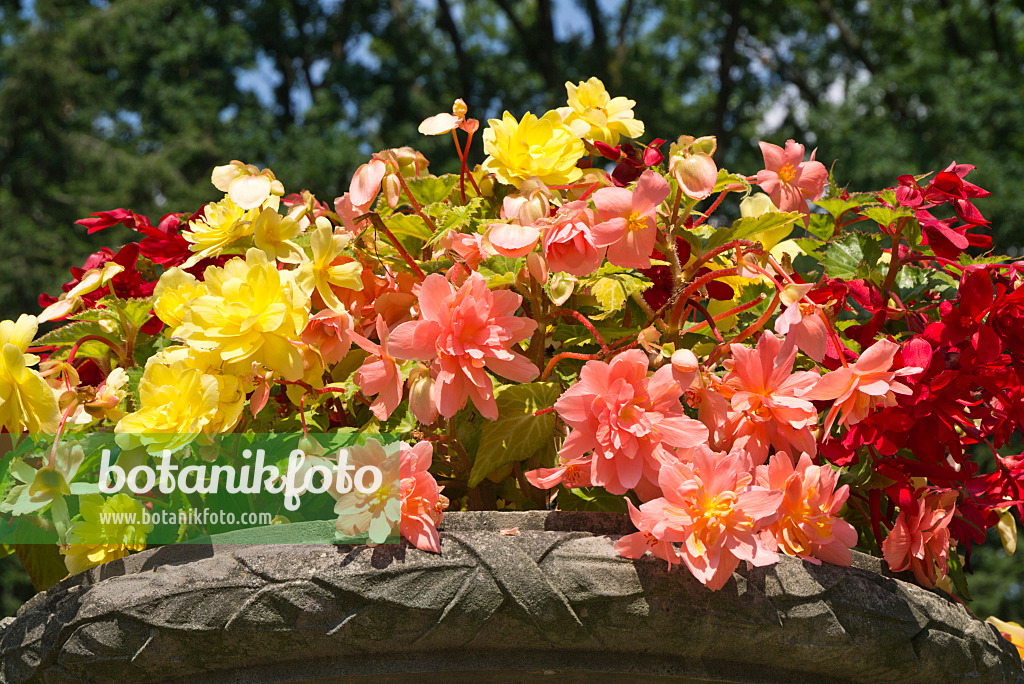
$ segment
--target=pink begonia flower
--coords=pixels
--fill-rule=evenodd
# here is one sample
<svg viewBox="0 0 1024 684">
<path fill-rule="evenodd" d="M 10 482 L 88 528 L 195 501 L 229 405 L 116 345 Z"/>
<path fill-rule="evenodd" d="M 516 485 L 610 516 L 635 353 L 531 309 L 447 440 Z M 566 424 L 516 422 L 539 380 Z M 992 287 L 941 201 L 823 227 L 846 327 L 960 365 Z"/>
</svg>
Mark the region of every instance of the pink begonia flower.
<svg viewBox="0 0 1024 684">
<path fill-rule="evenodd" d="M 494 255 L 495 251 L 491 249 L 483 235 L 476 233 L 467 234 L 463 233 L 450 232 L 440 239 L 441 247 L 454 252 L 463 260 L 465 265 L 471 270 L 476 270 L 482 260 Z"/>
<path fill-rule="evenodd" d="M 432 370 L 436 371 L 431 397 L 442 417 L 452 417 L 470 398 L 483 417 L 493 420 L 499 418 L 491 381 L 484 368 L 515 382 L 527 383 L 539 375 L 538 368 L 523 355 L 513 350 L 514 345 L 531 336 L 537 325 L 536 321 L 514 315 L 523 297 L 506 290 L 489 290 L 483 276 L 474 271 L 457 291 L 441 274 L 429 274 L 420 286 L 419 299 L 421 319 L 401 324 L 391 333 L 390 348 L 397 358 L 433 361 Z"/>
<path fill-rule="evenodd" d="M 353 233 L 358 233 L 360 229 L 355 223 L 355 219 L 371 210 L 373 202 L 380 190 L 382 181 L 386 173 L 386 166 L 383 160 L 374 159 L 369 162 L 360 166 L 355 173 L 351 182 L 349 191 L 335 200 L 335 210 L 348 230 Z"/>
<path fill-rule="evenodd" d="M 811 153 L 809 161 L 803 162 L 805 147 L 792 140 L 788 140 L 784 149 L 769 143 L 759 142 L 766 168 L 757 173 L 756 181 L 769 196 L 775 206 L 782 212 L 798 211 L 808 216 L 807 200 L 815 200 L 821 197 L 828 175 L 827 170 L 823 164 L 814 160 L 815 152 Z"/>
<path fill-rule="evenodd" d="M 586 363 L 581 372 L 579 381 L 562 394 L 555 404 L 556 411 L 572 429 L 558 455 L 567 462 L 593 451 L 591 481 L 613 494 L 622 494 L 634 488 L 642 499 L 657 497 L 658 472 L 665 462 L 674 461 L 676 457 L 667 449 L 671 447 L 687 448 L 706 443 L 708 428 L 684 414 L 680 400 L 683 390 L 673 377 L 673 368 L 668 364 L 648 377 L 649 358 L 642 350 L 629 350 L 618 355 L 609 363 L 593 360 Z"/>
<path fill-rule="evenodd" d="M 775 331 L 784 337 L 793 339 L 797 347 L 818 363 L 822 362 L 826 353 L 828 340 L 827 325 L 820 312 L 820 308 L 817 304 L 797 301 L 788 306 L 784 312 L 776 320 L 774 327 Z"/>
<path fill-rule="evenodd" d="M 754 485 L 749 459 L 742 451 L 719 455 L 703 445 L 693 450 L 690 462 L 679 461 L 666 464 L 659 473 L 659 483 L 664 497 L 641 505 L 641 512 L 658 518 L 651 531 L 654 537 L 660 541 L 681 543 L 681 556 L 695 577 L 710 589 L 717 590 L 723 587 L 742 559 L 756 566 L 764 566 L 778 562 L 779 557 L 771 548 L 773 543 L 766 529 L 777 517 L 783 494 Z"/>
<path fill-rule="evenodd" d="M 592 459 L 588 457 L 582 457 L 565 461 L 560 459 L 559 465 L 554 468 L 540 468 L 524 473 L 527 480 L 534 486 L 540 489 L 549 489 L 561 484 L 566 488 L 589 487 L 594 485 L 591 481 Z"/>
<path fill-rule="evenodd" d="M 927 587 L 934 587 L 939 579 L 948 575 L 948 556 L 950 548 L 950 535 L 948 527 L 955 513 L 955 503 L 958 495 L 955 490 L 927 494 L 913 502 L 912 506 L 900 511 L 893 528 L 882 544 L 883 556 L 892 571 L 897 572 L 910 569 L 921 584 Z"/>
<path fill-rule="evenodd" d="M 598 224 L 593 227 L 594 243 L 597 247 L 608 247 L 607 258 L 610 263 L 626 268 L 651 268 L 650 260 L 657 238 L 656 210 L 667 197 L 670 191 L 668 181 L 655 171 L 647 170 L 641 176 L 634 191 L 616 187 L 601 188 L 593 194 Z"/>
<path fill-rule="evenodd" d="M 400 447 L 401 535 L 418 549 L 440 553 L 440 543 L 437 526 L 442 520 L 442 511 L 448 507 L 448 499 L 440 493 L 444 487 L 439 487 L 434 477 L 428 472 L 432 463 L 433 445 L 427 441 L 421 441 L 411 448 L 402 442 Z"/>
<path fill-rule="evenodd" d="M 554 272 L 563 272 L 580 277 L 591 275 L 602 263 L 606 250 L 596 246 L 593 232 L 594 214 L 582 200 L 565 204 L 549 219 L 543 222 L 543 238 L 542 245 L 549 269 Z"/>
<path fill-rule="evenodd" d="M 336 522 L 336 530 L 347 537 L 367 533 L 370 544 L 384 544 L 391 535 L 399 532 L 402 509 L 400 490 L 400 450 L 397 444 L 381 445 L 377 440 L 370 438 L 362 445 L 356 445 L 339 450 L 338 454 L 345 453 L 348 465 L 356 467 L 356 472 L 367 465 L 379 468 L 383 476 L 382 485 L 376 490 L 365 494 L 354 487 L 350 476 L 348 483 L 341 477 L 335 478 L 328 492 L 336 501 L 334 512 L 339 516 Z M 315 461 L 319 457 L 310 457 Z"/>
<path fill-rule="evenodd" d="M 682 563 L 680 555 L 674 545 L 666 541 L 661 541 L 654 536 L 653 529 L 656 523 L 664 517 L 663 506 L 653 506 L 645 504 L 646 511 L 636 508 L 627 497 L 626 501 L 630 518 L 638 532 L 624 536 L 615 543 L 614 548 L 622 557 L 634 559 L 640 559 L 649 551 L 657 557 L 667 561 L 669 569 L 675 563 Z"/>
<path fill-rule="evenodd" d="M 809 455 L 803 453 L 795 467 L 791 458 L 786 452 L 776 452 L 767 464 L 755 468 L 756 485 L 783 492 L 784 496 L 779 509 L 779 517 L 769 528 L 777 542 L 779 549 L 788 555 L 799 557 L 815 564 L 825 561 L 840 566 L 850 566 L 852 561 L 851 548 L 856 545 L 858 538 L 856 530 L 851 524 L 839 517 L 839 512 L 849 495 L 848 484 L 836 489 L 839 473 L 828 466 L 813 466 Z"/>
<path fill-rule="evenodd" d="M 312 316 L 301 334 L 302 341 L 318 350 L 326 364 L 332 364 L 340 362 L 347 354 L 351 347 L 353 327 L 353 318 L 347 311 L 335 312 L 329 309 L 325 309 Z"/>
<path fill-rule="evenodd" d="M 727 419 L 731 448 L 741 447 L 749 453 L 755 465 L 763 464 L 768 456 L 769 446 L 789 452 L 816 454 L 816 443 L 810 429 L 817 424 L 818 412 L 805 395 L 820 379 L 815 371 L 792 371 L 797 351 L 792 341 L 785 341 L 768 331 L 761 336 L 755 349 L 750 349 L 740 344 L 731 344 L 731 357 L 722 364 L 728 369 L 718 390 L 730 400 L 731 409 Z"/>
<path fill-rule="evenodd" d="M 366 396 L 378 395 L 370 409 L 379 420 L 386 420 L 402 400 L 403 382 L 401 370 L 389 349 L 389 329 L 382 316 L 378 315 L 376 322 L 376 330 L 380 345 L 376 344 L 354 331 L 349 333 L 352 341 L 371 355 L 355 373 L 355 382 Z"/>
<path fill-rule="evenodd" d="M 487 238 L 494 250 L 500 255 L 513 258 L 522 257 L 531 252 L 540 239 L 541 233 L 537 224 L 539 220 L 548 216 L 550 206 L 546 195 L 535 188 L 529 196 L 523 195 L 523 189 L 528 191 L 534 186 L 525 182 L 520 195 L 511 195 L 504 198 L 500 217 L 508 222 L 494 222 L 487 225 Z"/>
<path fill-rule="evenodd" d="M 811 391 L 803 396 L 808 400 L 836 400 L 826 419 L 825 434 L 829 433 L 838 413 L 842 412 L 840 424 L 850 426 L 864 420 L 876 406 L 888 407 L 896 404 L 895 394 L 909 394 L 913 391 L 895 378 L 919 373 L 924 369 L 916 367 L 907 367 L 894 371 L 889 371 L 899 345 L 893 341 L 882 339 L 866 349 L 852 366 L 840 368 L 823 376 Z"/>
<path fill-rule="evenodd" d="M 442 113 L 429 117 L 420 123 L 418 130 L 423 135 L 441 135 L 458 128 L 470 133 L 476 132 L 480 123 L 474 119 L 466 119 L 468 108 L 465 102 L 461 97 L 453 102 L 452 114 Z"/>
</svg>

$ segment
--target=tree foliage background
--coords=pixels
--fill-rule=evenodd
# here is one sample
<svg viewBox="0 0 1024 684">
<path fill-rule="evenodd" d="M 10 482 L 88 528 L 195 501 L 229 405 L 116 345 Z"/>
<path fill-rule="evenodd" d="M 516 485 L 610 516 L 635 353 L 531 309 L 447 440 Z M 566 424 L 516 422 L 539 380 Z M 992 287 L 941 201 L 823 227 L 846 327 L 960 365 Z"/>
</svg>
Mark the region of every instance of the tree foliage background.
<svg viewBox="0 0 1024 684">
<path fill-rule="evenodd" d="M 1024 14 L 1015 0 L 723 0 L 711 3 L 680 0 L 130 0 L 0 0 L 0 319 L 38 311 L 37 293 L 58 291 L 70 268 L 104 245 L 117 245 L 126 236 L 114 230 L 87 237 L 73 222 L 91 212 L 123 207 L 157 218 L 168 211 L 191 211 L 217 195 L 208 179 L 213 166 L 235 159 L 271 167 L 289 191 L 307 188 L 328 202 L 345 189 L 352 171 L 375 149 L 412 144 L 441 168 L 452 166 L 447 139 L 424 138 L 415 132 L 419 121 L 464 97 L 476 119 L 563 105 L 565 81 L 600 76 L 612 94 L 630 96 L 651 137 L 718 135 L 718 165 L 751 173 L 761 166 L 756 140 L 805 142 L 851 190 L 892 186 L 898 174 L 937 171 L 954 160 L 979 166 L 971 180 L 995 193 L 979 205 L 991 221 L 998 248 L 1014 253 L 1023 242 L 1016 185 L 1024 169 Z M 1024 620 L 1019 562 L 997 551 L 978 553 L 977 612 Z"/>
</svg>

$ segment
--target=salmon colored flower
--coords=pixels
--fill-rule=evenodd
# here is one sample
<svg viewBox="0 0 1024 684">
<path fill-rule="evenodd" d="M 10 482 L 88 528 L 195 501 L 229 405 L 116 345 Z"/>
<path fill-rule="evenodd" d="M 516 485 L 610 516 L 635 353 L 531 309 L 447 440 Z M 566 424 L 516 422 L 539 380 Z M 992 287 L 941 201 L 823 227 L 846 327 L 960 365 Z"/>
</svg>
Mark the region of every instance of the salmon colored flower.
<svg viewBox="0 0 1024 684">
<path fill-rule="evenodd" d="M 812 390 L 803 397 L 812 400 L 836 400 L 826 419 L 825 432 L 829 432 L 837 414 L 841 412 L 840 423 L 849 427 L 863 420 L 878 406 L 887 407 L 896 405 L 895 394 L 911 394 L 911 389 L 895 379 L 899 377 L 919 373 L 924 369 L 916 367 L 907 367 L 894 371 L 889 371 L 899 344 L 883 338 L 864 351 L 854 365 L 840 368 L 822 377 Z"/>
<path fill-rule="evenodd" d="M 338 516 L 335 526 L 338 534 L 346 537 L 367 534 L 369 544 L 383 544 L 394 534 L 399 533 L 402 510 L 400 475 L 400 446 L 394 443 L 383 445 L 371 437 L 362 445 L 349 446 L 345 451 L 348 465 L 356 467 L 356 471 L 369 465 L 378 468 L 383 475 L 381 485 L 374 491 L 365 493 L 353 486 L 346 492 L 341 492 L 344 478 L 337 476 L 328 492 L 336 501 L 334 511 Z"/>
<path fill-rule="evenodd" d="M 463 99 L 459 98 L 454 101 L 451 114 L 442 113 L 429 117 L 421 122 L 418 128 L 419 133 L 426 135 L 441 135 L 452 131 L 457 128 L 473 134 L 479 126 L 479 122 L 474 119 L 465 119 L 468 109 Z"/>
<path fill-rule="evenodd" d="M 562 461 L 571 461 L 593 451 L 592 484 L 605 487 L 611 494 L 622 494 L 636 487 L 641 498 L 651 498 L 657 495 L 658 472 L 666 461 L 676 460 L 669 447 L 688 448 L 707 442 L 708 428 L 684 414 L 680 400 L 683 390 L 673 376 L 673 368 L 668 364 L 648 377 L 648 357 L 642 350 L 629 350 L 618 355 L 609 363 L 589 360 L 581 371 L 579 382 L 567 390 L 555 403 L 556 411 L 572 429 L 559 452 Z"/>
<path fill-rule="evenodd" d="M 722 588 L 743 559 L 758 567 L 778 563 L 778 555 L 771 549 L 770 536 L 762 533 L 776 518 L 784 494 L 753 484 L 749 459 L 741 452 L 717 454 L 704 445 L 693 450 L 690 462 L 669 462 L 659 472 L 659 483 L 664 497 L 641 505 L 641 512 L 659 518 L 652 528 L 652 535 L 660 541 L 681 543 L 681 556 L 695 577 L 710 589 L 715 590 Z"/>
<path fill-rule="evenodd" d="M 767 332 L 761 336 L 754 350 L 739 344 L 730 345 L 732 358 L 724 362 L 727 372 L 719 389 L 730 400 L 731 408 L 728 418 L 732 448 L 741 447 L 749 453 L 755 465 L 763 464 L 768 456 L 769 446 L 789 452 L 816 454 L 816 448 L 811 429 L 817 422 L 818 412 L 805 395 L 819 380 L 818 373 L 811 371 L 792 371 L 797 351 L 793 344 Z"/>
<path fill-rule="evenodd" d="M 561 460 L 556 468 L 541 468 L 529 471 L 524 474 L 528 481 L 534 486 L 540 489 L 549 489 L 561 484 L 567 488 L 588 487 L 593 486 L 591 479 L 592 459 L 588 457 L 582 457 L 569 460 Z"/>
<path fill-rule="evenodd" d="M 389 350 L 389 330 L 382 316 L 377 316 L 376 329 L 379 345 L 374 343 L 353 331 L 349 333 L 351 340 L 371 355 L 355 373 L 355 380 L 363 393 L 369 396 L 376 395 L 377 397 L 370 409 L 379 420 L 386 420 L 402 400 L 403 380 L 398 363 Z"/>
<path fill-rule="evenodd" d="M 339 312 L 326 309 L 312 316 L 301 334 L 302 341 L 318 350 L 325 363 L 331 364 L 340 362 L 347 354 L 351 348 L 353 325 L 353 318 L 344 308 Z"/>
<path fill-rule="evenodd" d="M 851 524 L 839 517 L 839 512 L 849 495 L 848 485 L 837 488 L 838 472 L 827 466 L 813 466 L 809 455 L 803 454 L 795 467 L 790 456 L 784 452 L 776 452 L 768 463 L 755 469 L 756 483 L 768 489 L 783 492 L 784 496 L 779 509 L 779 517 L 769 528 L 777 541 L 779 549 L 788 555 L 799 557 L 816 564 L 823 561 L 842 566 L 849 566 L 852 561 L 851 548 L 857 544 L 857 533 Z"/>
<path fill-rule="evenodd" d="M 346 229 L 353 233 L 357 233 L 361 230 L 354 220 L 370 211 L 380 189 L 382 182 L 387 171 L 385 162 L 379 159 L 374 159 L 369 162 L 360 166 L 356 171 L 350 184 L 349 191 L 335 200 L 335 211 L 341 219 Z"/>
<path fill-rule="evenodd" d="M 774 327 L 776 332 L 788 339 L 792 338 L 795 345 L 818 363 L 823 361 L 827 348 L 827 325 L 822 315 L 820 306 L 812 302 L 793 301 L 776 320 Z"/>
<path fill-rule="evenodd" d="M 656 213 L 659 206 L 669 195 L 669 183 L 658 173 L 648 170 L 641 175 L 634 191 L 616 187 L 601 188 L 594 193 L 593 199 L 596 209 L 596 224 L 593 229 L 594 243 L 597 247 L 608 247 L 607 256 L 610 263 L 627 268 L 651 268 L 650 258 L 657 239 Z"/>
<path fill-rule="evenodd" d="M 522 302 L 522 297 L 506 290 L 489 290 L 484 277 L 474 271 L 457 291 L 441 274 L 429 274 L 420 286 L 419 297 L 421 319 L 401 324 L 391 333 L 390 346 L 395 358 L 432 361 L 436 375 L 432 390 L 432 399 L 442 416 L 451 417 L 470 399 L 485 418 L 497 419 L 498 415 L 492 383 L 484 368 L 515 382 L 528 382 L 538 375 L 538 368 L 523 355 L 513 350 L 514 345 L 532 335 L 537 321 L 513 315 Z"/>
<path fill-rule="evenodd" d="M 588 208 L 585 201 L 569 202 L 558 209 L 554 217 L 543 221 L 543 239 L 542 244 L 548 267 L 552 272 L 564 272 L 579 277 L 588 276 L 600 266 L 607 250 L 596 246 L 593 230 L 594 218 L 592 210 Z"/>
<path fill-rule="evenodd" d="M 814 159 L 815 151 L 811 153 L 809 161 L 803 162 L 805 147 L 792 140 L 788 140 L 784 149 L 769 143 L 759 142 L 766 168 L 757 173 L 756 181 L 769 196 L 776 207 L 782 212 L 797 211 L 807 215 L 809 211 L 807 205 L 808 200 L 813 201 L 821 197 L 828 173 L 824 165 Z"/>
<path fill-rule="evenodd" d="M 433 445 L 427 441 L 421 441 L 411 448 L 402 442 L 400 449 L 400 473 L 401 511 L 400 530 L 402 537 L 419 549 L 440 554 L 440 543 L 437 527 L 442 518 L 442 511 L 448 507 L 448 499 L 440 493 L 444 487 L 439 487 L 434 477 L 428 472 L 432 462 Z"/>
<path fill-rule="evenodd" d="M 636 508 L 627 497 L 626 501 L 630 518 L 638 532 L 624 536 L 616 542 L 614 548 L 623 557 L 634 559 L 642 558 L 648 551 L 657 557 L 667 561 L 669 568 L 675 563 L 682 562 L 679 552 L 672 543 L 660 540 L 653 534 L 653 528 L 664 516 L 664 507 L 645 505 L 646 512 Z"/>
<path fill-rule="evenodd" d="M 910 569 L 921 584 L 927 587 L 934 587 L 937 581 L 948 574 L 948 556 L 950 548 L 950 535 L 948 527 L 953 518 L 956 508 L 957 492 L 951 490 L 925 494 L 913 502 L 911 506 L 900 511 L 892 530 L 882 544 L 883 557 L 894 572 Z"/>
</svg>

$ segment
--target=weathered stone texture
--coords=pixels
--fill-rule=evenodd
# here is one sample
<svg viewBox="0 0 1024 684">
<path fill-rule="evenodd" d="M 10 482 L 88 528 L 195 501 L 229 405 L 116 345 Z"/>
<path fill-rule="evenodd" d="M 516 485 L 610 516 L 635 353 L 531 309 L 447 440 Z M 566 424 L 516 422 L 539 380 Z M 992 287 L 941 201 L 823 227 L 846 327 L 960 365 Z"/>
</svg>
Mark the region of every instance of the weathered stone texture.
<svg viewBox="0 0 1024 684">
<path fill-rule="evenodd" d="M 815 682 L 1024 682 L 1024 669 L 1013 647 L 961 606 L 935 593 L 882 573 L 878 560 L 858 555 L 856 568 L 818 566 L 785 556 L 778 565 L 741 571 L 719 592 L 708 591 L 683 568 L 668 569 L 652 556 L 636 562 L 617 557 L 612 544 L 630 525 L 622 515 L 535 512 L 446 514 L 440 556 L 403 546 L 177 546 L 151 550 L 70 578 L 28 602 L 15 620 L 0 623 L 0 682 L 141 681 L 414 681 L 573 682 L 616 681 L 626 674 L 638 681 Z M 515 527 L 519 534 L 503 535 L 498 530 Z"/>
</svg>

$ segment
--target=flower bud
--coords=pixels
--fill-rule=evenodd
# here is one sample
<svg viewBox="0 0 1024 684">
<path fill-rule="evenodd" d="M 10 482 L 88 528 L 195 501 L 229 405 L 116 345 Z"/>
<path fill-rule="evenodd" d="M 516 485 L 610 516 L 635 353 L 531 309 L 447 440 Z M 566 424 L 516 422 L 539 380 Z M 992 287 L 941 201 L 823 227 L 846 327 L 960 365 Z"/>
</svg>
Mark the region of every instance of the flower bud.
<svg viewBox="0 0 1024 684">
<path fill-rule="evenodd" d="M 529 271 L 533 278 L 543 285 L 548 282 L 548 268 L 547 263 L 543 256 L 537 252 L 532 252 L 526 256 L 526 264 Z"/>
<path fill-rule="evenodd" d="M 469 109 L 463 99 L 459 98 L 454 101 L 452 111 L 453 115 L 463 120 Z"/>
<path fill-rule="evenodd" d="M 690 155 L 677 155 L 672 157 L 670 164 L 670 170 L 677 181 L 683 193 L 692 199 L 702 200 L 708 197 L 712 192 L 717 182 L 718 174 L 718 167 L 709 155 L 702 153 Z"/>
<path fill-rule="evenodd" d="M 699 363 L 695 354 L 690 349 L 679 349 L 672 354 L 671 361 L 673 369 L 681 373 L 695 373 L 699 367 Z"/>
<path fill-rule="evenodd" d="M 387 174 L 382 181 L 382 188 L 387 204 L 391 209 L 395 209 L 398 205 L 401 193 L 401 186 L 398 177 L 394 174 Z"/>
<path fill-rule="evenodd" d="M 410 408 L 418 421 L 425 425 L 429 425 L 438 419 L 438 410 L 431 398 L 432 389 L 434 381 L 430 376 L 429 371 L 421 364 L 413 373 L 409 380 L 409 394 Z"/>
<path fill-rule="evenodd" d="M 530 198 L 520 207 L 518 217 L 520 224 L 525 225 L 531 225 L 542 218 L 546 218 L 550 212 L 550 206 L 547 197 L 542 194 L 538 193 Z"/>
</svg>

